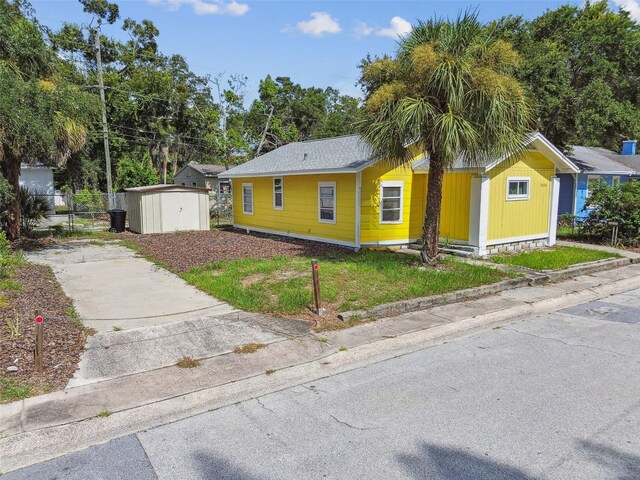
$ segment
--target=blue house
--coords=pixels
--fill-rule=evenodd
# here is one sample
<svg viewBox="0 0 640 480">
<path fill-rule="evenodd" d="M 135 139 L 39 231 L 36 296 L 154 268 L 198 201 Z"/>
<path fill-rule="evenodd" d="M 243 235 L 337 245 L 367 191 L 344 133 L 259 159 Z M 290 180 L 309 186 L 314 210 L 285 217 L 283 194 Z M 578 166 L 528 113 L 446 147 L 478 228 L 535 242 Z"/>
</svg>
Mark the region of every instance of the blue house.
<svg viewBox="0 0 640 480">
<path fill-rule="evenodd" d="M 607 149 L 596 147 L 573 146 L 568 158 L 579 168 L 580 172 L 576 174 L 559 174 L 560 185 L 558 215 L 570 213 L 576 216 L 579 221 L 583 220 L 589 215 L 589 210 L 584 208 L 593 186 L 603 181 L 612 186 L 621 183 L 626 183 L 636 173 L 635 169 L 620 162 L 621 155 Z"/>
</svg>

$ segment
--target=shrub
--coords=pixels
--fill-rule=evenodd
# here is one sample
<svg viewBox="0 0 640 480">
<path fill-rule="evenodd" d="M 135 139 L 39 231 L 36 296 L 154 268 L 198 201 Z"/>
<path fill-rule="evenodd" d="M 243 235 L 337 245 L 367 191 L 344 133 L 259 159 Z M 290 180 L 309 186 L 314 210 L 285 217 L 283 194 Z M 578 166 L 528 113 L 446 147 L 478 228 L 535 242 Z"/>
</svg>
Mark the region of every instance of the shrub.
<svg viewBox="0 0 640 480">
<path fill-rule="evenodd" d="M 123 191 L 127 188 L 131 188 L 157 184 L 159 180 L 150 158 L 148 152 L 145 152 L 141 159 L 135 159 L 128 156 L 121 157 L 117 165 L 117 172 L 115 185 L 116 191 Z"/>
<path fill-rule="evenodd" d="M 558 226 L 561 227 L 567 228 L 571 228 L 575 227 L 577 217 L 571 213 L 564 213 L 559 216 L 558 221 Z"/>
<path fill-rule="evenodd" d="M 26 235 L 30 235 L 33 229 L 39 221 L 48 218 L 51 207 L 49 197 L 31 193 L 26 187 L 20 187 L 19 199 L 20 201 L 20 224 L 21 232 Z M 10 198 L 4 197 L 0 202 L 0 225 L 3 230 L 7 230 L 9 218 L 9 206 Z"/>
<path fill-rule="evenodd" d="M 21 187 L 20 190 L 20 207 L 21 211 L 20 216 L 20 222 L 21 232 L 26 235 L 30 235 L 37 223 L 44 219 L 48 218 L 51 206 L 48 197 L 32 194 L 27 188 Z"/>
<path fill-rule="evenodd" d="M 605 238 L 611 235 L 612 226 L 608 222 L 618 222 L 618 239 L 625 243 L 636 243 L 640 234 L 640 182 L 630 182 L 625 184 L 616 185 L 612 187 L 604 183 L 599 184 L 593 189 L 585 207 L 592 209 L 584 222 L 583 231 L 589 235 Z"/>
<path fill-rule="evenodd" d="M 86 189 L 87 188 L 75 193 L 72 198 L 73 204 L 73 210 L 76 212 L 101 212 L 105 210 L 106 197 L 101 191 Z"/>
</svg>

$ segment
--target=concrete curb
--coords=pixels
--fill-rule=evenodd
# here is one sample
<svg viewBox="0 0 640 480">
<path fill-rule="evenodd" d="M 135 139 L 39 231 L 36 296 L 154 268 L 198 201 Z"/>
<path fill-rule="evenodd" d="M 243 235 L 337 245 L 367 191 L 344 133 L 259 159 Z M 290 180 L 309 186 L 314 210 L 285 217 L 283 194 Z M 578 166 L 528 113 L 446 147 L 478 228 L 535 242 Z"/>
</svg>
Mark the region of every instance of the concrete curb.
<svg viewBox="0 0 640 480">
<path fill-rule="evenodd" d="M 488 285 L 431 296 L 406 300 L 380 305 L 367 310 L 357 310 L 338 313 L 338 318 L 343 321 L 347 321 L 353 318 L 378 318 L 396 316 L 405 313 L 423 310 L 436 306 L 469 300 L 527 285 L 543 285 L 550 282 L 556 282 L 579 276 L 622 267 L 636 263 L 640 263 L 640 258 L 631 258 L 616 258 L 599 260 L 574 266 L 558 271 L 551 270 L 537 271 L 521 268 L 496 268 L 505 271 L 511 271 L 525 275 L 525 277 L 507 280 Z M 481 263 L 474 260 L 474 264 Z M 490 268 L 494 266 L 484 265 Z"/>
<path fill-rule="evenodd" d="M 374 307 L 368 310 L 362 310 L 343 312 L 338 314 L 338 318 L 343 321 L 347 321 L 353 317 L 368 318 L 378 318 L 396 316 L 405 313 L 423 310 L 433 307 L 478 298 L 511 289 L 527 285 L 530 283 L 530 279 L 526 277 L 511 279 L 487 285 L 430 296 L 422 297 L 385 304 Z"/>
<path fill-rule="evenodd" d="M 333 351 L 322 357 L 281 368 L 271 375 L 257 375 L 178 396 L 162 401 L 116 412 L 107 418 L 94 418 L 22 433 L 0 439 L 0 470 L 6 472 L 108 441 L 112 439 L 179 420 L 281 390 L 338 374 L 431 347 L 462 336 L 467 336 L 488 328 L 515 322 L 523 315 L 538 315 L 635 289 L 640 288 L 640 275 L 599 285 L 596 290 L 589 288 L 567 292 L 552 298 L 524 304 L 434 327 L 354 347 L 345 352 Z"/>
</svg>

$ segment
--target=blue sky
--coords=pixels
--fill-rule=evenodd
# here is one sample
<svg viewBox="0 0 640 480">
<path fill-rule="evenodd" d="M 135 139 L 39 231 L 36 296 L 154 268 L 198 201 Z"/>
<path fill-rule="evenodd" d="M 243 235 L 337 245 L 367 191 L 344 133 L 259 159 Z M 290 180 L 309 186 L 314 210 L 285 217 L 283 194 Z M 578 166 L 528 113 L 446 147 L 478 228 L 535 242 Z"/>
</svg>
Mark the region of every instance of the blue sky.
<svg viewBox="0 0 640 480">
<path fill-rule="evenodd" d="M 566 3 L 583 4 L 583 0 L 553 1 L 502 0 L 450 1 L 375 1 L 353 0 L 330 1 L 210 0 L 119 0 L 121 18 L 151 19 L 160 31 L 159 46 L 164 54 L 178 53 L 184 56 L 196 74 L 241 73 L 248 77 L 247 91 L 249 99 L 254 97 L 259 80 L 270 74 L 274 76 L 288 76 L 304 86 L 335 87 L 348 94 L 359 95 L 359 90 L 354 85 L 358 76 L 357 65 L 366 54 L 378 55 L 393 52 L 398 34 L 406 33 L 415 19 L 426 19 L 433 16 L 454 16 L 460 11 L 470 7 L 477 7 L 481 21 L 487 21 L 509 14 L 531 18 Z M 88 22 L 88 17 L 77 0 L 32 0 L 38 20 L 49 27 L 58 28 L 64 22 Z M 124 35 L 118 24 L 104 27 L 106 34 L 118 37 Z M 619 0 L 631 9 L 638 5 L 636 0 Z"/>
</svg>

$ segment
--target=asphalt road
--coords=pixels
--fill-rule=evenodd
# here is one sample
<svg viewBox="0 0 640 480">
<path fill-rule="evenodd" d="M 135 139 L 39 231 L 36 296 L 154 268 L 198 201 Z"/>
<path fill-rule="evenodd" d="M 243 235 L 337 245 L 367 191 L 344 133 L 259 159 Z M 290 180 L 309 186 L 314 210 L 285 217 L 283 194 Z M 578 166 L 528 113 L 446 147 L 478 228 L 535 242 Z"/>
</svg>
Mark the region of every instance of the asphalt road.
<svg viewBox="0 0 640 480">
<path fill-rule="evenodd" d="M 362 368 L 111 441 L 105 444 L 6 474 L 1 479 L 242 479 L 473 479 L 640 479 L 640 290 L 517 322 Z"/>
</svg>

